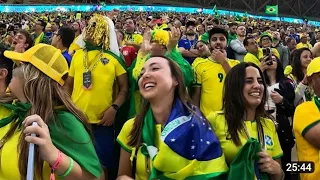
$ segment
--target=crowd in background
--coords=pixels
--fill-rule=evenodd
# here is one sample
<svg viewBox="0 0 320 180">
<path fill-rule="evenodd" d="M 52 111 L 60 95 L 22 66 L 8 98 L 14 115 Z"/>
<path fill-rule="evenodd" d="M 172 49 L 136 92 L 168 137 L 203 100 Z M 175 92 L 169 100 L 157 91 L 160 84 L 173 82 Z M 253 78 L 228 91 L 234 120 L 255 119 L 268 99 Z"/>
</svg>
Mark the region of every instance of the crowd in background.
<svg viewBox="0 0 320 180">
<path fill-rule="evenodd" d="M 245 17 L 210 15 L 198 13 L 192 14 L 177 13 L 121 12 L 116 10 L 107 12 L 0 13 L 0 48 L 2 52 L 6 50 L 23 53 L 39 45 L 48 44 L 60 50 L 69 67 L 69 76 L 64 86 L 76 107 L 86 114 L 96 143 L 95 148 L 106 178 L 141 179 L 156 178 L 154 167 L 162 171 L 162 175 L 174 179 L 191 176 L 213 173 L 225 173 L 228 168 L 235 174 L 241 171 L 231 164 L 235 159 L 240 160 L 236 153 L 258 153 L 251 148 L 250 152 L 240 151 L 239 145 L 245 145 L 250 136 L 258 139 L 266 153 L 259 152 L 261 174 L 257 172 L 256 165 L 252 164 L 255 176 L 267 174 L 273 179 L 298 179 L 298 173 L 288 172 L 288 163 L 292 163 L 292 148 L 297 144 L 298 160 L 303 161 L 311 161 L 315 163 L 315 172 L 308 174 L 301 174 L 301 180 L 316 180 L 320 175 L 319 143 L 318 136 L 319 105 L 319 82 L 315 75 L 319 76 L 320 69 L 317 57 L 320 56 L 320 30 L 306 23 L 298 24 Z M 195 159 L 191 154 L 185 155 L 182 150 L 172 144 L 176 141 L 182 143 L 181 139 L 172 137 L 167 141 L 161 134 L 167 126 L 167 120 L 174 117 L 181 118 L 180 111 L 187 112 L 190 108 L 198 115 L 208 120 L 211 125 L 203 123 L 210 131 L 207 135 L 202 128 L 197 136 L 211 139 L 206 141 L 208 145 L 215 140 L 210 134 L 212 128 L 224 154 L 209 158 L 199 152 L 198 161 L 206 161 L 212 166 L 220 166 L 212 171 L 196 166 L 189 160 Z M 182 163 L 181 167 L 171 167 L 168 159 L 163 156 L 172 154 L 172 150 L 186 159 L 172 158 Z M 163 117 L 158 110 L 167 105 L 173 109 L 169 117 Z M 152 151 L 146 148 L 144 144 L 155 146 L 159 149 L 157 156 L 150 155 Z M 190 164 L 194 165 L 191 172 L 187 175 L 181 170 Z M 105 24 L 96 13 L 109 17 Z M 144 118 L 151 118 L 153 123 L 141 124 Z M 158 85 L 157 96 L 149 92 Z M 147 106 L 140 106 L 142 99 L 147 100 Z M 161 145 L 161 140 L 154 136 L 161 136 L 166 145 Z M 116 44 L 117 49 L 112 49 L 113 39 Z M 167 169 L 161 166 L 161 162 L 172 169 Z M 84 39 L 85 45 L 81 46 L 80 39 Z M 148 157 L 144 163 L 141 157 Z M 150 116 L 148 108 L 153 109 Z M 193 115 L 190 122 L 195 123 Z M 198 167 L 200 172 L 194 172 Z M 2 59 L 0 64 L 5 64 Z M 189 107 L 184 109 L 179 106 Z"/>
</svg>

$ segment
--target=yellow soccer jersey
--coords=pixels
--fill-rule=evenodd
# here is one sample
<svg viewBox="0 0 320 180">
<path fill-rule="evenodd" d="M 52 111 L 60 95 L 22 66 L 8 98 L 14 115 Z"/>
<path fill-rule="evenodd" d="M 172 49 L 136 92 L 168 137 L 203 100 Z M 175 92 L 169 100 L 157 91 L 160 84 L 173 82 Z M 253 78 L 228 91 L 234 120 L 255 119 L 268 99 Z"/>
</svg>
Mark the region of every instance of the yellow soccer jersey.
<svg viewBox="0 0 320 180">
<path fill-rule="evenodd" d="M 305 102 L 298 106 L 295 111 L 293 125 L 294 132 L 296 139 L 298 157 L 299 161 L 311 161 L 315 163 L 315 171 L 312 173 L 304 174 L 300 174 L 300 176 L 301 180 L 315 180 L 320 178 L 320 150 L 315 147 L 307 141 L 304 137 L 307 132 L 313 127 L 319 123 L 320 123 L 320 112 L 319 108 L 316 105 L 314 101 L 308 101 L 310 102 Z"/>
<path fill-rule="evenodd" d="M 120 63 L 112 55 L 108 53 L 104 53 L 101 59 L 106 58 L 105 64 L 98 59 L 100 51 L 96 50 L 90 51 L 88 52 L 88 56 L 90 67 L 97 62 L 96 66 L 91 73 L 92 85 L 92 89 L 84 89 L 83 82 L 83 73 L 85 72 L 84 63 L 84 50 L 78 50 L 74 55 L 71 64 L 70 68 L 69 75 L 74 78 L 74 82 L 72 96 L 72 100 L 88 117 L 90 123 L 95 124 L 101 120 L 100 116 L 112 105 L 112 101 L 113 87 L 116 77 L 120 76 L 126 73 L 126 71 Z"/>
<path fill-rule="evenodd" d="M 138 45 L 142 44 L 143 38 L 143 36 L 137 33 L 136 33 L 129 35 L 130 34 L 125 34 L 125 36 L 122 42 L 122 45 L 125 45 L 127 41 L 128 42 L 131 42 Z"/>
<path fill-rule="evenodd" d="M 18 167 L 18 155 L 19 155 L 17 147 L 18 145 L 20 134 L 22 133 L 21 130 L 17 130 L 11 138 L 5 143 L 1 149 L 0 154 L 0 179 L 2 180 L 6 180 L 21 179 L 20 174 Z M 2 106 L 0 106 L 0 120 L 4 118 L 9 116 L 11 113 L 11 111 Z M 0 128 L 0 139 L 2 139 L 10 129 L 12 125 L 12 123 Z M 45 162 L 43 171 L 44 169 L 43 176 L 44 174 L 44 179 L 49 179 L 51 169 L 47 163 L 46 164 Z M 57 175 L 56 179 L 59 179 Z"/>
<path fill-rule="evenodd" d="M 76 44 L 78 40 L 79 36 L 77 37 L 76 37 L 70 46 L 68 51 L 69 51 L 70 54 L 72 54 L 76 51 L 80 49 L 81 49 L 79 45 Z"/>
<path fill-rule="evenodd" d="M 242 147 L 242 146 L 236 146 L 231 139 L 230 141 L 226 136 L 228 127 L 227 126 L 224 114 L 221 110 L 217 112 L 211 112 L 207 118 L 211 124 L 215 133 L 219 140 L 228 165 L 232 162 L 235 157 Z M 283 154 L 280 144 L 275 126 L 272 120 L 268 119 L 261 119 L 262 123 L 265 141 L 266 148 L 266 152 L 274 159 L 280 158 Z M 245 121 L 245 124 L 249 133 L 251 137 L 258 139 L 257 125 L 256 121 Z M 239 136 L 243 146 L 247 141 L 247 136 L 242 132 Z"/>
<path fill-rule="evenodd" d="M 312 49 L 312 45 L 310 43 L 304 44 L 300 42 L 300 43 L 297 44 L 296 49 L 307 48 L 311 50 Z"/>
<path fill-rule="evenodd" d="M 209 59 L 198 58 L 193 62 L 192 66 L 194 70 L 195 74 L 195 78 L 194 87 L 199 86 L 201 87 L 200 109 L 206 117 L 211 111 L 217 111 L 222 109 L 222 104 L 223 92 L 224 82 L 226 75 L 222 65 Z M 239 61 L 233 60 L 228 60 L 229 66 L 233 67 L 239 63 Z"/>
</svg>

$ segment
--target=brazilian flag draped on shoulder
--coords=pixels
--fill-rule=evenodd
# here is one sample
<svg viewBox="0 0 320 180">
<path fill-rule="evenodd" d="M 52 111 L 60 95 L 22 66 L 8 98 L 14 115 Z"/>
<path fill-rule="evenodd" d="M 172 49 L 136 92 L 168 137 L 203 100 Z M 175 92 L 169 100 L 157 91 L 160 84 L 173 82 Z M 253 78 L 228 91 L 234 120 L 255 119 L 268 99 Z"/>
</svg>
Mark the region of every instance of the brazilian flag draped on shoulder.
<svg viewBox="0 0 320 180">
<path fill-rule="evenodd" d="M 54 120 L 55 121 L 51 121 L 48 125 L 52 142 L 56 147 L 68 156 L 75 160 L 82 168 L 96 177 L 100 178 L 102 170 L 98 157 L 96 153 L 90 136 L 86 130 L 83 123 L 72 114 L 63 107 L 55 109 Z M 27 113 L 31 109 L 31 104 L 27 103 L 16 102 L 12 104 L 5 104 L 3 103 L 0 105 L 12 111 L 11 115 L 7 117 L 0 120 L 0 128 L 5 126 L 11 123 L 18 123 L 18 128 L 21 129 L 21 125 L 25 118 Z"/>
<path fill-rule="evenodd" d="M 152 160 L 152 167 L 149 180 L 156 179 L 173 179 L 200 180 L 204 180 L 208 179 L 213 180 L 221 180 L 226 179 L 226 175 L 228 168 L 218 139 L 212 130 L 210 123 L 206 120 L 198 108 L 190 104 L 189 103 L 187 108 L 181 101 L 180 99 L 176 99 L 170 115 L 161 134 L 161 141 L 159 147 L 155 147 L 155 122 L 151 108 L 148 111 L 144 119 L 142 131 L 142 138 L 143 144 L 141 148 L 142 154 Z"/>
<path fill-rule="evenodd" d="M 150 54 L 144 55 L 143 57 L 141 52 L 138 52 L 137 58 L 135 60 L 129 68 L 128 68 L 130 92 L 130 104 L 129 119 L 133 118 L 139 110 L 140 105 L 142 100 L 141 99 L 137 82 L 138 82 L 138 78 L 145 62 L 149 59 L 150 59 Z M 191 65 L 183 58 L 181 54 L 176 47 L 171 52 L 167 52 L 164 56 L 168 57 L 174 61 L 178 64 L 183 73 L 184 79 L 185 84 L 187 88 L 191 87 L 191 83 L 193 82 L 193 71 Z"/>
</svg>

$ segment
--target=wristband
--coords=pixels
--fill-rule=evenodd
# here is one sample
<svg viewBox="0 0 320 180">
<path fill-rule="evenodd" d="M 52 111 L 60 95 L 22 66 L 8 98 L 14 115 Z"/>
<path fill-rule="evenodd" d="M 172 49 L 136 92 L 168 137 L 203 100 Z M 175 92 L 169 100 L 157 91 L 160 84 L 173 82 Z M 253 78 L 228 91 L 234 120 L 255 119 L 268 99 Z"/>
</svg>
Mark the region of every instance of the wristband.
<svg viewBox="0 0 320 180">
<path fill-rule="evenodd" d="M 50 180 L 55 180 L 55 177 L 54 172 L 60 165 L 62 161 L 62 153 L 59 149 L 58 153 L 58 157 L 54 164 L 51 166 L 51 171 Z"/>
<path fill-rule="evenodd" d="M 118 105 L 114 104 L 110 105 L 115 109 L 116 113 L 118 111 L 120 107 Z"/>
<path fill-rule="evenodd" d="M 71 172 L 74 166 L 74 161 L 70 156 L 69 159 L 70 163 L 68 168 L 64 174 L 60 175 L 59 176 L 64 178 L 68 176 Z"/>
</svg>

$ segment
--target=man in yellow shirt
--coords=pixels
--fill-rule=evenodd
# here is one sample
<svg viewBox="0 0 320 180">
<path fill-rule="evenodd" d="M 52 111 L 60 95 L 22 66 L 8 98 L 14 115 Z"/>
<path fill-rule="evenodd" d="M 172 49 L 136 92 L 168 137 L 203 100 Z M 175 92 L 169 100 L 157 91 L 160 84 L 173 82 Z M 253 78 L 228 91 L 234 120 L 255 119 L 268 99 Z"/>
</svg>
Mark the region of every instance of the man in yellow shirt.
<svg viewBox="0 0 320 180">
<path fill-rule="evenodd" d="M 192 64 L 195 74 L 195 78 L 193 86 L 192 95 L 192 99 L 194 102 L 200 109 L 205 116 L 213 111 L 217 111 L 222 109 L 222 94 L 226 75 L 231 68 L 239 63 L 239 61 L 227 59 L 226 53 L 228 34 L 228 32 L 223 29 L 219 28 L 214 28 L 209 31 L 209 36 L 211 55 L 209 58 L 197 58 Z"/>
<path fill-rule="evenodd" d="M 258 66 L 260 66 L 263 59 L 264 58 L 263 49 L 258 47 L 258 46 L 257 42 L 253 42 L 256 41 L 253 37 L 247 37 L 243 42 L 245 47 L 247 51 L 247 53 L 244 58 L 244 62 L 251 62 L 257 65 Z M 268 35 L 263 35 L 265 36 L 261 36 L 260 41 L 264 41 L 262 42 L 261 43 L 263 48 L 270 48 L 271 46 L 271 37 Z M 280 55 L 276 48 L 271 48 L 272 53 L 280 59 Z M 270 47 L 268 47 L 269 45 L 267 44 L 270 44 Z"/>
<path fill-rule="evenodd" d="M 116 37 L 115 31 L 112 27 L 111 23 L 113 23 L 110 19 L 99 15 L 94 15 L 90 20 L 86 30 L 85 37 L 80 36 L 79 38 L 83 38 L 85 41 L 85 46 L 74 54 L 69 73 L 69 77 L 66 83 L 66 88 L 72 96 L 72 101 L 88 116 L 89 122 L 92 126 L 92 129 L 96 144 L 96 151 L 107 176 L 107 169 L 115 168 L 114 159 L 114 130 L 112 126 L 114 122 L 116 114 L 120 107 L 125 102 L 128 91 L 128 81 L 124 61 L 119 56 L 120 54 L 116 38 L 111 39 L 111 36 Z M 119 85 L 119 92 L 115 92 L 114 89 L 115 85 Z"/>
<path fill-rule="evenodd" d="M 296 139 L 298 157 L 299 161 L 312 161 L 315 165 L 313 173 L 301 173 L 300 176 L 301 180 L 312 180 L 319 179 L 320 175 L 320 113 L 320 62 L 320 58 L 316 58 L 308 65 L 307 72 L 308 82 L 312 87 L 316 95 L 313 101 L 304 102 L 296 108 L 295 114 L 294 116 L 293 127 Z"/>
<path fill-rule="evenodd" d="M 72 55 L 78 50 L 81 49 L 79 45 L 77 45 L 77 42 L 79 37 L 82 32 L 83 26 L 81 22 L 79 21 L 77 21 L 73 23 L 71 28 L 73 29 L 75 33 L 75 37 L 73 42 L 72 43 L 69 48 L 69 54 Z"/>
<path fill-rule="evenodd" d="M 143 40 L 143 36 L 135 32 L 135 30 L 136 22 L 131 18 L 127 18 L 125 22 L 124 28 L 125 32 L 124 41 L 123 39 L 122 45 L 132 46 L 136 48 L 136 50 L 139 50 Z"/>
<path fill-rule="evenodd" d="M 303 34 L 300 34 L 300 43 L 297 44 L 296 49 L 300 49 L 304 47 L 307 48 L 311 49 L 310 50 L 312 49 L 312 45 L 308 42 L 308 39 L 309 35 L 305 33 L 301 33 Z"/>
</svg>

